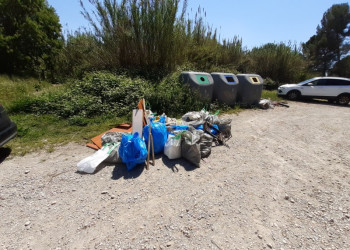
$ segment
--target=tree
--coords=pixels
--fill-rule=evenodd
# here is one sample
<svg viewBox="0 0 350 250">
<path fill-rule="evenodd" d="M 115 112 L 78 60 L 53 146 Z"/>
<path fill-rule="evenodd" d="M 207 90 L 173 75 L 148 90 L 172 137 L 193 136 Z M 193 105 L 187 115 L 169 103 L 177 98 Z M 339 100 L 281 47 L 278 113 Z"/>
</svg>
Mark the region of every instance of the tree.
<svg viewBox="0 0 350 250">
<path fill-rule="evenodd" d="M 36 74 L 40 76 L 45 76 L 53 71 L 55 57 L 61 48 L 63 43 L 59 18 L 56 14 L 54 9 L 47 4 L 46 0 L 0 0 L 0 73 L 15 74 Z"/>
<path fill-rule="evenodd" d="M 348 37 L 350 36 L 350 19 L 349 4 L 346 3 L 342 4 L 335 4 L 325 12 L 321 21 L 321 26 L 317 27 L 316 35 L 312 36 L 303 46 L 303 51 L 307 58 L 312 60 L 314 70 L 321 71 L 325 74 L 335 63 L 340 61 L 342 57 L 348 53 L 350 49 Z"/>
<path fill-rule="evenodd" d="M 350 79 L 350 56 L 347 56 L 335 64 L 332 70 L 332 74 L 333 74 L 344 77 L 349 77 Z"/>
<path fill-rule="evenodd" d="M 92 33 L 86 32 L 77 31 L 71 34 L 68 34 L 65 40 L 64 46 L 60 53 L 58 57 L 57 63 L 57 67 L 59 70 L 56 75 L 64 79 L 68 77 L 81 78 L 86 71 L 90 71 L 99 70 L 103 69 L 103 62 L 100 61 L 101 58 L 100 55 L 102 53 L 100 44 Z"/>
</svg>

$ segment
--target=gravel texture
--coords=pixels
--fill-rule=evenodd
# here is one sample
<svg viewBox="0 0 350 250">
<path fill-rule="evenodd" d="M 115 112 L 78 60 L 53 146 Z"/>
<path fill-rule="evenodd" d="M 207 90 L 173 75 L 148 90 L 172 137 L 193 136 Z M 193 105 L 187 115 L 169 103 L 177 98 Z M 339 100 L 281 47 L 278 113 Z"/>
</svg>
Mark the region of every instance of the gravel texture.
<svg viewBox="0 0 350 250">
<path fill-rule="evenodd" d="M 147 171 L 140 165 L 133 171 L 127 173 L 125 165 L 103 166 L 93 175 L 76 173 L 76 163 L 94 152 L 82 145 L 71 144 L 56 148 L 53 153 L 39 152 L 20 157 L 9 157 L 0 164 L 0 249 L 298 249 L 350 249 L 350 106 L 344 107 L 318 103 L 290 102 L 290 108 L 279 107 L 269 110 L 249 110 L 236 115 L 226 116 L 232 118 L 232 137 L 228 142 L 228 146 L 213 147 L 210 157 L 201 161 L 201 168 L 196 168 L 184 160 L 169 160 L 164 156 L 157 156 L 156 164 Z"/>
</svg>

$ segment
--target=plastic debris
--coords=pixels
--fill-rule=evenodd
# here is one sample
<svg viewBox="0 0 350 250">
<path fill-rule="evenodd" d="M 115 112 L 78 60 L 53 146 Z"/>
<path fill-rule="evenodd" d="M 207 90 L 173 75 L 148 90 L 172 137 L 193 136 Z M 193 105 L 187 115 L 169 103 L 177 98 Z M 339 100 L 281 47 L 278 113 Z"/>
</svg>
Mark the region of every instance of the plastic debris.
<svg viewBox="0 0 350 250">
<path fill-rule="evenodd" d="M 101 137 L 102 145 L 105 145 L 107 143 L 117 143 L 121 142 L 122 136 L 123 134 L 127 134 L 126 133 L 120 132 L 107 132 Z"/>
<path fill-rule="evenodd" d="M 90 173 L 88 174 L 94 173 L 97 167 L 110 156 L 113 151 L 120 144 L 105 144 L 103 147 L 92 155 L 81 160 L 77 165 L 77 170 L 80 172 Z"/>
<path fill-rule="evenodd" d="M 154 153 L 157 154 L 163 152 L 165 144 L 167 141 L 167 129 L 164 123 L 162 122 L 152 122 L 151 131 L 153 138 L 154 149 Z M 148 144 L 149 130 L 149 125 L 148 125 L 143 128 L 143 135 L 145 139 L 146 144 Z M 162 121 L 162 118 L 159 120 Z"/>
<path fill-rule="evenodd" d="M 120 144 L 122 137 L 123 134 L 127 134 L 123 132 L 107 132 L 101 137 L 102 145 L 108 144 Z M 116 163 L 120 161 L 119 154 L 118 155 L 119 147 L 117 147 L 110 153 L 109 157 L 104 161 L 111 163 Z"/>
<path fill-rule="evenodd" d="M 199 140 L 200 142 L 200 134 L 197 132 L 185 131 L 182 135 L 181 151 L 182 157 L 183 157 L 195 165 L 195 166 L 200 167 L 201 154 L 200 149 Z"/>
<path fill-rule="evenodd" d="M 147 157 L 147 150 L 145 142 L 140 138 L 139 137 L 138 133 L 136 133 L 132 135 L 123 135 L 119 150 L 119 154 L 122 160 L 122 162 L 126 164 L 128 170 L 132 170 L 137 164 L 141 164 L 144 163 Z"/>
<path fill-rule="evenodd" d="M 229 139 L 231 136 L 231 125 L 232 119 L 226 118 L 219 118 L 219 119 L 217 124 L 219 129 L 223 135 L 225 139 Z"/>
<path fill-rule="evenodd" d="M 270 100 L 266 99 L 261 99 L 259 102 L 259 107 L 262 109 L 268 109 L 273 108 L 273 106 Z"/>
<path fill-rule="evenodd" d="M 182 120 L 183 120 L 185 124 L 194 126 L 195 127 L 196 127 L 203 124 L 204 123 L 206 118 L 209 114 L 209 113 L 203 110 L 199 112 L 189 112 L 182 116 Z"/>
<path fill-rule="evenodd" d="M 201 125 L 195 128 L 198 130 L 204 130 L 204 129 L 203 125 Z M 211 128 L 211 133 L 215 135 L 219 134 L 218 133 L 216 130 L 212 129 Z M 215 127 L 218 131 L 219 129 L 218 125 L 214 124 L 213 123 L 213 127 Z"/>
<path fill-rule="evenodd" d="M 211 154 L 211 150 L 213 141 L 213 137 L 208 134 L 204 133 L 203 133 L 200 138 L 199 145 L 200 143 L 200 146 L 201 158 L 205 158 L 209 156 Z"/>
<path fill-rule="evenodd" d="M 170 159 L 176 159 L 181 158 L 181 134 L 177 135 L 169 135 L 166 143 L 164 147 L 164 154 Z"/>
</svg>

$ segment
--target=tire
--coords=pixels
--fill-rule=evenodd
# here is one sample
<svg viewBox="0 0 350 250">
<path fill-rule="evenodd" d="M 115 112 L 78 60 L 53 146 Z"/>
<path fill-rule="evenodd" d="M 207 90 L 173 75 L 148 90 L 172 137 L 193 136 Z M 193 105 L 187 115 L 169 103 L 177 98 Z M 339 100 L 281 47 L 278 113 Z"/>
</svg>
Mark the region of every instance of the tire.
<svg viewBox="0 0 350 250">
<path fill-rule="evenodd" d="M 344 94 L 340 95 L 337 97 L 337 103 L 341 105 L 347 105 L 350 101 L 350 95 Z"/>
<path fill-rule="evenodd" d="M 291 90 L 293 91 L 288 92 L 287 97 L 289 100 L 298 100 L 300 97 L 300 92 L 296 90 Z"/>
</svg>

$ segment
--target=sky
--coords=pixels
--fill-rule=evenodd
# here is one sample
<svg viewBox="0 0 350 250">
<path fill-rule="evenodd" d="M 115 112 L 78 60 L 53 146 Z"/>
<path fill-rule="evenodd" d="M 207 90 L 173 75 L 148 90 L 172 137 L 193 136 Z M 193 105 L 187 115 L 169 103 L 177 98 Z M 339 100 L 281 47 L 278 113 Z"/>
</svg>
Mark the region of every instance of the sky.
<svg viewBox="0 0 350 250">
<path fill-rule="evenodd" d="M 239 36 L 242 40 L 245 47 L 249 49 L 269 43 L 289 42 L 299 45 L 300 43 L 307 42 L 310 37 L 315 34 L 317 25 L 319 25 L 324 13 L 334 4 L 345 3 L 349 3 L 349 1 L 325 0 L 188 0 L 187 12 L 193 17 L 199 6 L 205 11 L 206 15 L 205 21 L 214 29 L 217 29 L 221 39 L 231 39 L 235 36 Z M 48 0 L 49 5 L 55 8 L 56 12 L 60 18 L 64 33 L 73 32 L 79 29 L 91 29 L 88 23 L 81 14 L 82 9 L 78 0 Z M 88 9 L 92 7 L 87 0 L 83 0 Z"/>
</svg>

